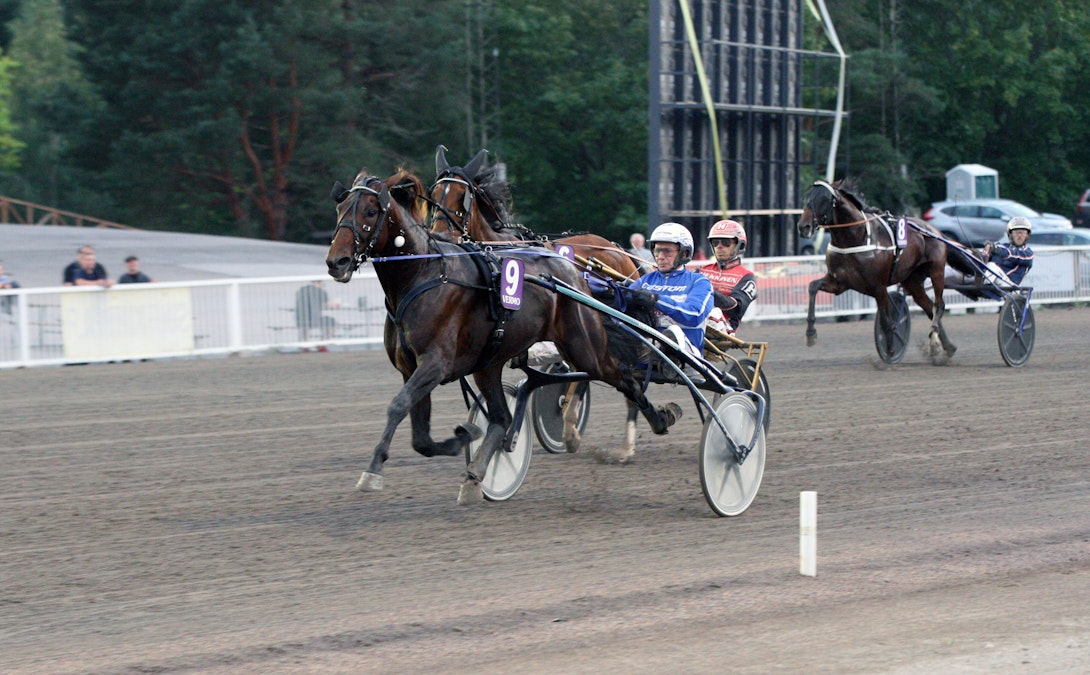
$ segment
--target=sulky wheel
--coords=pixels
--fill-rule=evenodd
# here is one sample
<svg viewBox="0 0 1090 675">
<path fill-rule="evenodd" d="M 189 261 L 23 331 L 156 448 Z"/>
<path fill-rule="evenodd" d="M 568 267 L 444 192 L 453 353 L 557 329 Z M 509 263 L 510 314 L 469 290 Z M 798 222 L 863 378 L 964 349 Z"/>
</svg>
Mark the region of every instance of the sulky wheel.
<svg viewBox="0 0 1090 675">
<path fill-rule="evenodd" d="M 575 386 L 581 395 L 576 427 L 581 435 L 585 430 L 589 419 L 590 405 L 590 391 L 589 382 L 564 383 L 560 382 L 539 387 L 532 393 L 528 409 L 538 441 L 545 450 L 553 454 L 564 453 L 566 449 L 563 442 L 563 431 L 564 427 L 563 410 L 567 402 L 570 388 Z M 548 372 L 567 371 L 567 366 L 562 364 L 550 364 Z"/>
<path fill-rule="evenodd" d="M 710 507 L 720 516 L 735 516 L 744 512 L 755 498 L 762 480 L 765 461 L 765 432 L 761 430 L 753 447 L 743 462 L 739 464 L 714 417 L 709 416 L 705 422 L 701 439 L 700 454 L 700 474 L 702 490 Z M 724 396 L 715 407 L 715 411 L 732 439 L 738 445 L 749 443 L 758 425 L 756 404 L 746 395 L 741 393 L 732 393 Z"/>
<path fill-rule="evenodd" d="M 532 453 L 532 441 L 531 426 L 528 418 L 524 415 L 522 423 L 513 440 L 511 452 L 497 451 L 489 463 L 481 486 L 484 497 L 490 501 L 505 501 L 515 494 L 525 479 L 530 464 Z M 469 412 L 468 421 L 483 430 L 488 428 L 487 416 L 475 401 Z M 517 389 L 512 383 L 504 383 L 503 387 L 510 410 L 514 411 Z M 470 443 L 466 451 L 466 461 L 468 466 L 474 453 L 483 441 L 479 439 Z"/>
<path fill-rule="evenodd" d="M 880 358 L 883 362 L 891 364 L 899 363 L 903 358 L 908 345 L 911 325 L 907 302 L 902 292 L 894 291 L 889 294 L 889 301 L 888 310 L 890 317 L 891 328 L 888 334 L 883 328 L 880 313 L 876 313 L 875 320 L 875 344 Z"/>
<path fill-rule="evenodd" d="M 756 371 L 756 361 L 747 358 L 743 358 L 729 364 L 728 372 L 737 380 L 741 388 L 753 390 L 753 375 Z M 755 391 L 765 399 L 765 416 L 763 422 L 766 433 L 770 423 L 771 403 L 770 392 L 764 368 L 760 373 Z M 722 396 L 716 396 L 715 405 L 721 400 Z"/>
<path fill-rule="evenodd" d="M 1032 307 L 1028 306 L 1025 296 L 1015 295 L 1007 298 L 1003 304 L 999 315 L 998 332 L 998 345 L 1002 358 L 1007 365 L 1013 367 L 1019 367 L 1025 364 L 1029 359 L 1033 349 L 1035 338 L 1035 322 Z M 1025 317 L 1023 322 L 1023 311 Z"/>
</svg>

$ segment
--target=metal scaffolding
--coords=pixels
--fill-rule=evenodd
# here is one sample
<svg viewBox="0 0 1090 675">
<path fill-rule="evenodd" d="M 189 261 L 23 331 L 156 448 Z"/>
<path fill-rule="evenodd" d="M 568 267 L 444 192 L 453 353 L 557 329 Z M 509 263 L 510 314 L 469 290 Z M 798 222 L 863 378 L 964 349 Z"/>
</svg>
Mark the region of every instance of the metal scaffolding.
<svg viewBox="0 0 1090 675">
<path fill-rule="evenodd" d="M 685 223 L 701 246 L 713 221 L 726 217 L 742 221 L 747 229 L 750 256 L 793 255 L 796 241 L 795 228 L 801 191 L 816 178 L 830 178 L 843 115 L 845 60 L 822 0 L 810 6 L 838 54 L 804 49 L 804 0 L 653 0 L 650 19 L 649 228 L 667 220 Z"/>
</svg>

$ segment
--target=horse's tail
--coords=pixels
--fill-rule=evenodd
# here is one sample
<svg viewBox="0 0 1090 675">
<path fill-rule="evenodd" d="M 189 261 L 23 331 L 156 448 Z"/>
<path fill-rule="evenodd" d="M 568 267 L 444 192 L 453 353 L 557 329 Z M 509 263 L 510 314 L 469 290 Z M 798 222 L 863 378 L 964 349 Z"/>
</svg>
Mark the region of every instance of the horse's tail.
<svg viewBox="0 0 1090 675">
<path fill-rule="evenodd" d="M 971 276 L 975 275 L 978 271 L 980 264 L 969 258 L 974 256 L 970 250 L 957 245 L 950 245 L 947 249 L 947 264 L 959 272 L 965 275 Z"/>
<path fill-rule="evenodd" d="M 646 345 L 637 335 L 633 334 L 633 330 L 618 320 L 605 316 L 604 324 L 608 345 L 608 353 L 621 364 L 630 366 L 646 360 Z M 639 295 L 633 294 L 627 287 L 611 284 L 608 288 L 594 292 L 595 297 L 601 301 L 637 320 L 648 325 L 654 325 L 654 301 L 649 302 Z"/>
</svg>

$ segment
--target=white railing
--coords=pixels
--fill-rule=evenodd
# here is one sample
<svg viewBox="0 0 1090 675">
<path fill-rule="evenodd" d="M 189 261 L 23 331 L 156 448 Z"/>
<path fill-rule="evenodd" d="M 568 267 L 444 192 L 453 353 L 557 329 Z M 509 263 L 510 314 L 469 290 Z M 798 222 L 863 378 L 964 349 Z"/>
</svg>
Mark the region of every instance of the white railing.
<svg viewBox="0 0 1090 675">
<path fill-rule="evenodd" d="M 372 269 L 365 268 L 348 284 L 337 284 L 324 275 L 121 285 L 109 289 L 64 287 L 0 290 L 0 368 L 147 359 L 191 357 L 322 347 L 380 348 L 386 314 L 382 290 Z M 795 320 L 806 317 L 809 283 L 825 274 L 824 258 L 816 256 L 748 259 L 745 264 L 759 276 L 759 297 L 748 313 L 745 322 Z M 1035 266 L 1023 283 L 1034 286 L 1032 304 L 1090 302 L 1090 247 L 1040 247 L 1035 250 Z M 313 281 L 320 281 L 332 305 L 323 311 L 336 322 L 328 336 L 323 328 L 299 328 L 296 319 L 296 293 Z M 819 318 L 874 313 L 874 299 L 849 291 L 840 296 L 818 293 L 816 307 Z M 955 292 L 946 292 L 948 309 L 999 303 L 973 301 Z"/>
</svg>

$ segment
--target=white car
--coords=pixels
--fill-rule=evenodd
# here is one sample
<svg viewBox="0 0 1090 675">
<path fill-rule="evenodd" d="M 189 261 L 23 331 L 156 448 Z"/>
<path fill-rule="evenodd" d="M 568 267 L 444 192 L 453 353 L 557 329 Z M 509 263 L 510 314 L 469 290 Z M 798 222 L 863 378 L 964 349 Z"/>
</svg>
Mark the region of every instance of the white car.
<svg viewBox="0 0 1090 675">
<path fill-rule="evenodd" d="M 1040 213 L 1018 202 L 1006 199 L 978 199 L 972 200 L 935 202 L 922 218 L 940 231 L 946 238 L 972 246 L 980 246 L 987 242 L 994 242 L 1005 236 L 1007 223 L 1012 217 L 1020 216 L 1028 218 L 1033 224 L 1035 229 L 1067 229 L 1072 227 L 1071 221 L 1063 215 Z"/>
</svg>

